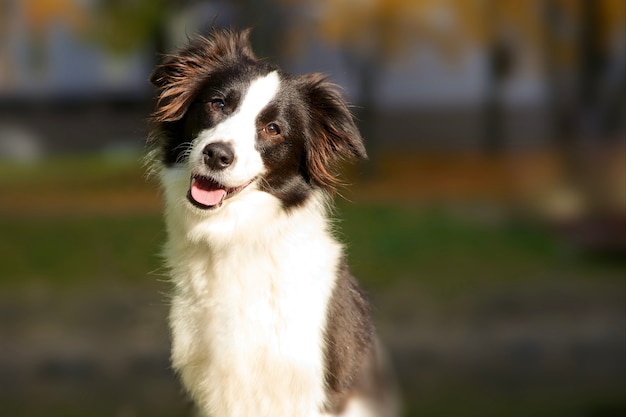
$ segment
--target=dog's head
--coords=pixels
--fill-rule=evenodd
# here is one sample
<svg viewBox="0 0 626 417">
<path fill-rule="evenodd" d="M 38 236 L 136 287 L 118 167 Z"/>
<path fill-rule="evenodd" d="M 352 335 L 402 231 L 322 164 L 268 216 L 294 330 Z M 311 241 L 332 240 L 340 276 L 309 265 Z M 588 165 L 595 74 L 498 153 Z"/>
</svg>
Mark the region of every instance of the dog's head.
<svg viewBox="0 0 626 417">
<path fill-rule="evenodd" d="M 159 166 L 162 171 L 174 170 L 186 176 L 185 190 L 167 190 L 181 193 L 197 209 L 209 211 L 218 209 L 230 199 L 242 198 L 252 192 L 268 193 L 279 199 L 283 207 L 288 208 L 302 204 L 315 188 L 331 192 L 338 186 L 337 170 L 341 161 L 366 155 L 361 137 L 346 104 L 334 85 L 318 74 L 299 76 L 290 75 L 255 57 L 248 42 L 248 32 L 237 33 L 224 30 L 212 32 L 210 36 L 194 38 L 185 48 L 167 56 L 150 78 L 157 88 L 158 98 L 151 139 L 156 144 Z"/>
</svg>

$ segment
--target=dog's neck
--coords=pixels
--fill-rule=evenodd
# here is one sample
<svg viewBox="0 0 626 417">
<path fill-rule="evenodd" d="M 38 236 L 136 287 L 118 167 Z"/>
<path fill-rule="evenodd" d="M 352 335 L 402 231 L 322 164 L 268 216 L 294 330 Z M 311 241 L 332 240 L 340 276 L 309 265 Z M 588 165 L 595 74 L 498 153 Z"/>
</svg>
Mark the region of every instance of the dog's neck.
<svg viewBox="0 0 626 417">
<path fill-rule="evenodd" d="M 285 211 L 277 199 L 266 193 L 255 191 L 237 200 L 230 201 L 213 213 L 196 212 L 178 200 L 166 200 L 166 212 L 165 219 L 168 231 L 168 239 L 164 254 L 167 260 L 182 260 L 183 266 L 190 253 L 199 252 L 210 262 L 213 257 L 226 257 L 248 252 L 250 259 L 263 254 L 270 256 L 288 256 L 293 251 L 297 253 L 314 253 L 338 246 L 337 253 L 341 251 L 340 246 L 333 237 L 327 216 L 329 210 L 328 197 L 320 191 L 312 193 L 303 205 Z"/>
</svg>

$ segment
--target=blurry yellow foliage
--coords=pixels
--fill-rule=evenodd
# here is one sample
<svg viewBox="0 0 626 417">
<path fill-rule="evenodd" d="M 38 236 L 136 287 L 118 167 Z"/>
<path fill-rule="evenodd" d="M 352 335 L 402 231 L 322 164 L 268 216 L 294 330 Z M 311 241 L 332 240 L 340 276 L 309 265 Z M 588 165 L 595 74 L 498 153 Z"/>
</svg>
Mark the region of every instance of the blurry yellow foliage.
<svg viewBox="0 0 626 417">
<path fill-rule="evenodd" d="M 27 24 L 32 29 L 36 31 L 45 31 L 52 22 L 59 20 L 64 21 L 69 23 L 73 29 L 82 29 L 88 22 L 88 16 L 84 8 L 81 3 L 75 0 L 22 0 Z"/>
<path fill-rule="evenodd" d="M 385 53 L 402 51 L 408 44 L 420 40 L 430 42 L 440 47 L 447 53 L 454 53 L 471 43 L 483 45 L 492 41 L 494 36 L 510 35 L 536 48 L 541 46 L 545 41 L 548 22 L 546 18 L 548 7 L 557 8 L 562 19 L 570 24 L 572 33 L 567 38 L 570 43 L 576 42 L 576 33 L 581 17 L 583 0 L 320 0 L 319 33 L 329 41 L 353 47 L 376 47 L 379 52 Z M 626 22 L 626 0 L 594 0 L 600 11 L 600 37 L 603 42 L 609 42 L 625 30 Z M 561 60 L 572 63 L 572 52 L 565 46 Z"/>
</svg>

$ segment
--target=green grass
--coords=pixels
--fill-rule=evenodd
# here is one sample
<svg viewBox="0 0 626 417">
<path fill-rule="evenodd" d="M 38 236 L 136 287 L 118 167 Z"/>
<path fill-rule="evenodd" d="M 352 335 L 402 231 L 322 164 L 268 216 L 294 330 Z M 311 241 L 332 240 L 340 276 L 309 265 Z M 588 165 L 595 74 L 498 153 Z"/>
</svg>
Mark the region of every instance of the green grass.
<svg viewBox="0 0 626 417">
<path fill-rule="evenodd" d="M 122 158 L 103 155 L 67 156 L 47 159 L 33 164 L 0 163 L 0 200 L 8 207 L 0 207 L 0 247 L 0 285 L 19 285 L 26 282 L 35 281 L 53 285 L 65 285 L 105 283 L 111 280 L 135 283 L 153 279 L 149 274 L 159 268 L 160 262 L 157 255 L 162 244 L 164 234 L 160 216 L 157 212 L 138 214 L 138 210 L 129 210 L 128 214 L 116 212 L 109 214 L 104 206 L 99 215 L 78 210 L 65 214 L 57 210 L 50 214 L 47 209 L 49 196 L 68 200 L 64 207 L 81 207 L 81 201 L 99 193 L 118 193 L 123 198 L 153 187 L 156 195 L 156 185 L 146 182 L 140 155 L 128 155 Z M 22 197 L 40 196 L 41 203 L 24 213 L 11 208 L 11 204 Z"/>
<path fill-rule="evenodd" d="M 106 283 L 111 281 L 135 283 L 156 278 L 148 275 L 159 268 L 160 262 L 158 255 L 164 236 L 159 215 L 132 215 L 119 217 L 45 217 L 0 219 L 0 262 L 3 266 L 0 278 L 2 284 L 19 284 L 29 280 L 48 283 L 52 285 L 61 285 Z"/>
<path fill-rule="evenodd" d="M 568 254 L 552 235 L 536 227 L 514 225 L 497 227 L 459 219 L 436 210 L 421 210 L 404 206 L 361 204 L 342 204 L 339 211 L 338 234 L 347 245 L 349 260 L 354 273 L 369 287 L 384 287 L 400 280 L 414 280 L 438 292 L 456 293 L 480 286 L 496 285 L 500 283 L 542 281 L 548 276 L 572 279 L 600 279 L 618 274 L 620 268 L 595 262 Z M 141 215 L 89 216 L 20 217 L 0 217 L 0 258 L 3 268 L 0 280 L 3 284 L 28 280 L 41 280 L 54 284 L 105 282 L 112 279 L 130 282 L 139 282 L 156 278 L 148 274 L 160 268 L 158 253 L 164 240 L 163 225 L 159 213 Z"/>
<path fill-rule="evenodd" d="M 19 187 L 26 185 L 34 185 L 38 187 L 56 186 L 66 188 L 85 186 L 86 187 L 116 187 L 145 186 L 145 174 L 147 170 L 143 163 L 143 156 L 136 154 L 131 154 L 120 157 L 95 154 L 97 155 L 79 156 L 69 155 L 45 159 L 37 162 L 29 163 L 0 162 L 0 189 Z"/>
<path fill-rule="evenodd" d="M 439 293 L 458 293 L 478 287 L 498 285 L 505 283 L 538 283 L 549 279 L 586 280 L 621 279 L 624 270 L 622 265 L 601 262 L 582 256 L 553 234 L 537 225 L 521 222 L 488 223 L 456 215 L 442 209 L 376 204 L 341 204 L 340 209 L 340 235 L 347 244 L 350 264 L 355 274 L 369 286 L 380 287 L 399 280 L 413 280 Z"/>
</svg>

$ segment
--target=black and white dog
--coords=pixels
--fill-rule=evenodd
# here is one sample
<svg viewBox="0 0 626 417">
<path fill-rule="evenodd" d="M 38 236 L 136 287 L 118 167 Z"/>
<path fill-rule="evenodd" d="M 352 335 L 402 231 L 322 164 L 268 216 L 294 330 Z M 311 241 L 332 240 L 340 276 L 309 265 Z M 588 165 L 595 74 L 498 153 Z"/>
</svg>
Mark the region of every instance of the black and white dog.
<svg viewBox="0 0 626 417">
<path fill-rule="evenodd" d="M 159 93 L 151 138 L 156 147 L 151 157 L 163 187 L 168 238 L 164 254 L 175 287 L 169 316 L 173 340 L 172 361 L 190 395 L 205 414 L 218 417 L 368 417 L 394 415 L 394 405 L 364 295 L 347 268 L 342 247 L 333 236 L 327 215 L 337 182 L 336 171 L 341 160 L 366 157 L 364 145 L 347 106 L 335 87 L 318 74 L 294 77 L 255 57 L 250 47 L 247 34 L 215 29 L 209 37 L 198 37 L 176 53 L 168 55 L 150 78 Z"/>
</svg>

